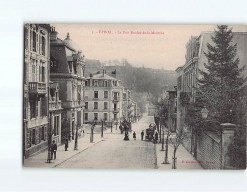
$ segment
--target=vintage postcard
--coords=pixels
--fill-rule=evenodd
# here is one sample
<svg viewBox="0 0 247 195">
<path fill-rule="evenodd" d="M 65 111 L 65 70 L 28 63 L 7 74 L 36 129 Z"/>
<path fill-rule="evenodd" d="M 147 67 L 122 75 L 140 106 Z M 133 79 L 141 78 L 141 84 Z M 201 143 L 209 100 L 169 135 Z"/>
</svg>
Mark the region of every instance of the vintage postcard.
<svg viewBox="0 0 247 195">
<path fill-rule="evenodd" d="M 113 24 L 38 24 L 25 23 L 23 27 L 24 34 L 23 85 L 23 167 L 50 168 L 85 168 L 108 169 L 159 169 L 163 170 L 178 169 L 246 169 L 247 91 L 247 69 L 243 68 L 247 65 L 247 27 L 243 25 L 179 25 Z"/>
</svg>

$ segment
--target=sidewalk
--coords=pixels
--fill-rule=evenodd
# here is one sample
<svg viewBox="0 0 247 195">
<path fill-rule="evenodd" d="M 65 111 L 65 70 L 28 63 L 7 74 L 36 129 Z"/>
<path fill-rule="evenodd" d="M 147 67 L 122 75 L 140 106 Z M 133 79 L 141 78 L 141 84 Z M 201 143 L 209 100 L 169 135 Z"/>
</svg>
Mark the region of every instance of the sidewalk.
<svg viewBox="0 0 247 195">
<path fill-rule="evenodd" d="M 106 134 L 111 134 L 111 129 L 108 129 L 104 131 L 104 136 L 105 137 L 101 138 L 101 133 L 98 132 L 94 134 L 94 143 L 90 143 L 90 134 L 86 132 L 85 133 L 85 134 L 78 138 L 78 149 L 74 151 L 74 140 L 70 141 L 68 151 L 65 151 L 65 149 L 64 144 L 59 146 L 58 147 L 56 155 L 56 160 L 53 160 L 49 163 L 47 163 L 47 159 L 48 153 L 47 149 L 39 153 L 24 160 L 24 164 L 23 167 L 26 168 L 30 167 L 47 168 L 53 168 L 55 167 L 76 155 L 91 147 L 100 142 L 105 140 L 109 136 Z"/>
<path fill-rule="evenodd" d="M 182 144 L 181 144 L 178 149 L 176 153 L 177 161 L 177 169 L 185 169 L 183 170 L 190 169 L 203 169 L 200 165 L 190 153 L 184 148 Z M 172 169 L 172 164 L 173 160 L 172 160 L 174 148 L 172 144 L 170 142 L 168 145 L 168 160 L 170 164 L 162 164 L 164 161 L 165 155 L 165 151 L 161 151 L 162 145 L 161 143 L 157 144 L 156 145 L 157 163 L 157 168 L 160 169 L 168 170 Z M 165 148 L 165 143 L 164 145 L 164 150 Z"/>
</svg>

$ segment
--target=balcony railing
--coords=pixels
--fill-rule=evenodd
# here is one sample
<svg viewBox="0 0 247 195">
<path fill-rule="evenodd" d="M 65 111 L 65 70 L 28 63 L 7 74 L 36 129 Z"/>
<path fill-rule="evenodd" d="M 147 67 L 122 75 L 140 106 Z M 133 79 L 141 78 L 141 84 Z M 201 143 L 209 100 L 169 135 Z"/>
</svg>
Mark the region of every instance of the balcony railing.
<svg viewBox="0 0 247 195">
<path fill-rule="evenodd" d="M 29 92 L 32 93 L 41 94 L 45 94 L 46 92 L 46 83 L 36 82 L 29 82 Z"/>
<path fill-rule="evenodd" d="M 49 110 L 54 110 L 61 109 L 61 101 L 56 101 L 58 102 L 54 101 L 50 101 L 52 102 L 49 102 Z"/>
<path fill-rule="evenodd" d="M 114 96 L 113 98 L 113 102 L 118 102 L 120 99 L 120 97 L 118 96 Z"/>
<path fill-rule="evenodd" d="M 120 109 L 119 108 L 115 108 L 114 107 L 113 112 L 118 113 Z"/>
</svg>

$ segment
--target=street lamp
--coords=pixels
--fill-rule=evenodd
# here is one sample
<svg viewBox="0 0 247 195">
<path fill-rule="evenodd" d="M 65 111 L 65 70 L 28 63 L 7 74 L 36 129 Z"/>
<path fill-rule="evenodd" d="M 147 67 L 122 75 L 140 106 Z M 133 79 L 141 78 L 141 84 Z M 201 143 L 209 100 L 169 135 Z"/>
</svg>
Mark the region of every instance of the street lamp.
<svg viewBox="0 0 247 195">
<path fill-rule="evenodd" d="M 202 117 L 203 119 L 207 119 L 209 111 L 208 110 L 205 105 L 204 107 L 201 111 Z"/>
<path fill-rule="evenodd" d="M 78 126 L 79 125 L 75 124 L 76 132 L 75 139 L 74 150 L 77 150 L 78 148 Z"/>
</svg>

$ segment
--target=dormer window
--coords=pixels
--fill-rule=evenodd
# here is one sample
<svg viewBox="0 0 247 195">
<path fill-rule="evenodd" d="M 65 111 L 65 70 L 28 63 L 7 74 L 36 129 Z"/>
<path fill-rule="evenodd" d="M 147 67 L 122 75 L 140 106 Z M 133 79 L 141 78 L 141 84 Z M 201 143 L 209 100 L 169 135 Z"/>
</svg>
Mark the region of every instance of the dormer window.
<svg viewBox="0 0 247 195">
<path fill-rule="evenodd" d="M 108 86 L 108 82 L 106 81 L 104 81 L 104 86 L 107 87 Z"/>
</svg>

